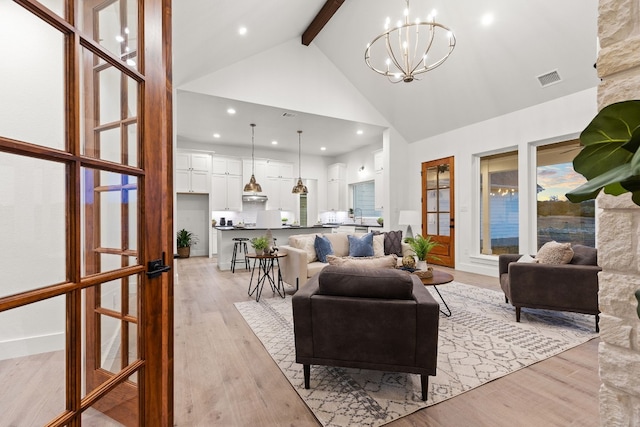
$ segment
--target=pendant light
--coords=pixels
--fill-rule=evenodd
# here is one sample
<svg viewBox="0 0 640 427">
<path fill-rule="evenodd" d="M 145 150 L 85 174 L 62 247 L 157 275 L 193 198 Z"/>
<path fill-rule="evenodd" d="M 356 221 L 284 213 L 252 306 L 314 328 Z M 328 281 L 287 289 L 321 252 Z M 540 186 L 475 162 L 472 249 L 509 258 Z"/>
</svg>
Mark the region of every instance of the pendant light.
<svg viewBox="0 0 640 427">
<path fill-rule="evenodd" d="M 254 136 L 255 124 L 250 124 L 252 131 L 252 174 L 249 182 L 244 187 L 244 192 L 263 192 L 260 184 L 256 182 L 254 171 L 255 167 L 254 150 Z"/>
<path fill-rule="evenodd" d="M 298 130 L 299 140 L 299 177 L 296 185 L 293 187 L 292 192 L 294 194 L 308 194 L 308 190 L 307 188 L 303 183 L 301 177 L 301 136 L 302 130 Z"/>
</svg>

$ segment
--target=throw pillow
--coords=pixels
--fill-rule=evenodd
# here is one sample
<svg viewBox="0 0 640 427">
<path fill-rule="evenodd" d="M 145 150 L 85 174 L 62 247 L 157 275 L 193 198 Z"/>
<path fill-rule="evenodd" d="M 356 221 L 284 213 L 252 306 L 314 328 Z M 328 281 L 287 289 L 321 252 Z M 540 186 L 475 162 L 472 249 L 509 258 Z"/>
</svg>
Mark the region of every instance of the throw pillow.
<svg viewBox="0 0 640 427">
<path fill-rule="evenodd" d="M 403 255 L 402 250 L 402 230 L 396 231 L 390 231 L 384 233 L 384 249 L 385 255 L 394 254 L 400 257 L 404 256 Z"/>
<path fill-rule="evenodd" d="M 385 255 L 384 248 L 384 234 L 374 233 L 373 238 L 373 242 L 374 256 L 379 257 L 379 256 L 383 256 Z"/>
<path fill-rule="evenodd" d="M 333 255 L 328 255 L 327 260 L 330 265 L 349 267 L 376 268 L 395 268 L 397 264 L 397 256 L 393 254 L 381 257 L 337 257 Z"/>
<path fill-rule="evenodd" d="M 327 255 L 333 255 L 333 249 L 330 241 L 325 237 L 316 235 L 314 245 L 317 256 L 319 261 L 323 263 L 327 263 L 327 258 L 326 260 Z"/>
<path fill-rule="evenodd" d="M 366 257 L 374 255 L 373 246 L 373 233 L 368 233 L 361 237 L 348 235 L 349 247 L 349 256 L 354 257 Z"/>
<path fill-rule="evenodd" d="M 519 263 L 536 263 L 539 261 L 529 255 L 526 254 L 522 256 L 516 261 Z"/>
<path fill-rule="evenodd" d="M 317 260 L 317 256 L 314 245 L 315 241 L 315 234 L 308 234 L 306 235 L 295 235 L 288 237 L 289 245 L 297 249 L 300 249 L 305 251 L 307 255 L 307 263 L 311 263 Z"/>
<path fill-rule="evenodd" d="M 536 256 L 536 258 L 540 264 L 568 264 L 571 260 L 573 256 L 573 251 L 570 243 L 559 243 L 555 241 L 551 241 L 544 244 L 539 250 Z"/>
</svg>

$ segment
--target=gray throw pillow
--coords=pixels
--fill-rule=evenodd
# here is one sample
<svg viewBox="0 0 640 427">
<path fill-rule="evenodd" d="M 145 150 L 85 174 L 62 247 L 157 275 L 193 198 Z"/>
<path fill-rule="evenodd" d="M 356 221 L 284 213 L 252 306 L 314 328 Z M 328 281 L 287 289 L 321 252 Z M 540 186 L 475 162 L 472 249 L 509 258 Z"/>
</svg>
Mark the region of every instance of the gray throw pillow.
<svg viewBox="0 0 640 427">
<path fill-rule="evenodd" d="M 399 257 L 403 257 L 402 248 L 402 230 L 394 231 L 385 232 L 384 249 L 385 255 L 394 254 Z"/>
</svg>

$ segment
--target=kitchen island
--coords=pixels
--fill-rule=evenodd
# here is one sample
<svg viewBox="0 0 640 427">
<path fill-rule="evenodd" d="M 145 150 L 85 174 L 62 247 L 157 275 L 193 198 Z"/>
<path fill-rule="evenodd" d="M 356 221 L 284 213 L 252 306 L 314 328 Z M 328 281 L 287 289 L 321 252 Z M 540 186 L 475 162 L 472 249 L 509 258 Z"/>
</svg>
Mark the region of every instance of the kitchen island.
<svg viewBox="0 0 640 427">
<path fill-rule="evenodd" d="M 217 261 L 219 270 L 230 270 L 234 243 L 233 238 L 252 238 L 266 235 L 267 228 L 249 227 L 242 228 L 223 226 L 216 226 L 217 242 Z M 276 246 L 288 244 L 288 237 L 297 234 L 330 233 L 335 226 L 319 225 L 300 227 L 284 226 L 280 228 L 271 228 L 272 236 L 277 239 Z M 254 250 L 248 242 L 247 246 L 250 253 Z M 236 270 L 240 269 L 237 264 Z"/>
</svg>

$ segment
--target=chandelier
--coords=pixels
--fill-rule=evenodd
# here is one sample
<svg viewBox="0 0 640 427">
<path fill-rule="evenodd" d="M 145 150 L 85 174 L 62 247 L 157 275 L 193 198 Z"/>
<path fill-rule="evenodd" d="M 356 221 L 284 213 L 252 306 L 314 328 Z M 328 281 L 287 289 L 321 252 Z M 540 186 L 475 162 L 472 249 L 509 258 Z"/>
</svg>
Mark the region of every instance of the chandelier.
<svg viewBox="0 0 640 427">
<path fill-rule="evenodd" d="M 390 27 L 390 18 L 386 18 L 385 31 L 368 44 L 365 53 L 365 63 L 374 71 L 388 78 L 392 83 L 405 82 L 411 82 L 415 79 L 419 80 L 416 76 L 431 70 L 439 66 L 449 57 L 455 46 L 456 40 L 452 31 L 444 25 L 435 22 L 435 10 L 431 12 L 423 22 L 418 17 L 411 23 L 409 19 L 409 0 L 406 0 L 406 7 L 404 11 L 404 24 L 400 19 L 394 27 Z"/>
<path fill-rule="evenodd" d="M 254 171 L 255 166 L 254 151 L 254 136 L 255 124 L 250 124 L 252 131 L 252 174 L 249 183 L 246 184 L 243 191 L 248 192 L 263 192 L 260 184 L 256 182 Z"/>
<path fill-rule="evenodd" d="M 301 177 L 301 136 L 302 130 L 298 130 L 299 140 L 299 177 L 296 185 L 293 187 L 292 192 L 294 194 L 308 194 L 308 190 L 307 188 L 303 183 Z"/>
</svg>

